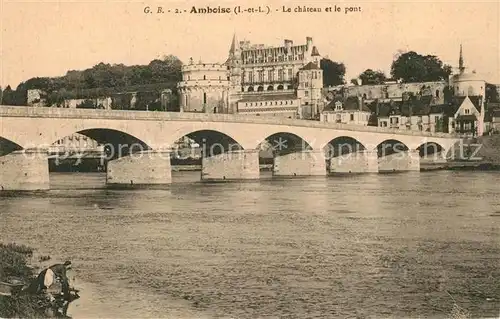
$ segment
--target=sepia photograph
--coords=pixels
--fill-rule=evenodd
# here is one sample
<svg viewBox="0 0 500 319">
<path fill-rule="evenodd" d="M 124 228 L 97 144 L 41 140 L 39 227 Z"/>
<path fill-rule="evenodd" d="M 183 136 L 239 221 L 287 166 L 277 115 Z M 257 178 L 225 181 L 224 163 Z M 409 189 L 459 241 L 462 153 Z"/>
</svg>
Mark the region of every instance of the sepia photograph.
<svg viewBox="0 0 500 319">
<path fill-rule="evenodd" d="M 453 1 L 314 1 L 247 0 L 243 1 L 95 0 L 0 0 L 0 318 L 164 318 L 168 319 L 367 318 L 500 318 L 500 1 L 477 2 Z"/>
</svg>

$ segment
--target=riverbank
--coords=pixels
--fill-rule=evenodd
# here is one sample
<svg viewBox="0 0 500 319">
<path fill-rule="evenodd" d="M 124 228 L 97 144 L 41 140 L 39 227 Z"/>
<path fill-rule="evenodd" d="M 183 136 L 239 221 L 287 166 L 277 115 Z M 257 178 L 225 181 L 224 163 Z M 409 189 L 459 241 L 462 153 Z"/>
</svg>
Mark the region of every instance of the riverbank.
<svg viewBox="0 0 500 319">
<path fill-rule="evenodd" d="M 91 278 L 92 274 L 82 269 L 84 260 L 72 259 L 72 269 L 68 270 L 67 275 L 70 281 L 70 286 L 78 290 L 80 298 L 70 303 L 67 314 L 71 318 L 75 319 L 98 318 L 110 318 L 165 317 L 166 313 L 170 318 L 198 318 L 202 319 L 211 318 L 208 316 L 200 316 L 200 310 L 191 308 L 188 300 L 180 300 L 167 296 L 147 293 L 138 289 L 131 289 L 126 286 L 126 281 L 94 279 L 95 283 L 81 278 Z M 11 282 L 24 283 L 25 288 L 43 269 L 68 258 L 54 255 L 49 256 L 44 251 L 21 244 L 0 244 L 0 282 Z M 0 318 L 53 318 L 37 306 L 43 301 L 43 297 L 26 295 L 22 296 L 13 296 L 4 288 L 8 285 L 0 285 Z M 168 312 L 155 307 L 160 300 L 169 304 Z M 117 295 L 128 297 L 118 305 L 114 298 Z"/>
<path fill-rule="evenodd" d="M 421 163 L 420 171 L 425 171 L 448 170 L 461 171 L 495 171 L 500 170 L 500 164 L 493 163 L 484 161 L 463 161 L 459 162 L 434 163 Z"/>
</svg>

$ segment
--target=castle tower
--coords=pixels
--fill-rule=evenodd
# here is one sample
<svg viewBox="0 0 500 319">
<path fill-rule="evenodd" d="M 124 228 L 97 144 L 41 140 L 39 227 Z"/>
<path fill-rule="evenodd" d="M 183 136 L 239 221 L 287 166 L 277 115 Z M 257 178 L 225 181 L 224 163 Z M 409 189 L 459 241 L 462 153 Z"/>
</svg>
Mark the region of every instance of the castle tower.
<svg viewBox="0 0 500 319">
<path fill-rule="evenodd" d="M 313 46 L 312 51 L 311 57 L 313 62 L 318 66 L 316 67 L 320 67 L 320 65 L 321 55 L 320 55 L 318 50 L 316 46 Z"/>
<path fill-rule="evenodd" d="M 241 57 L 241 51 L 239 43 L 236 38 L 236 34 L 234 34 L 233 37 L 229 52 L 229 56 L 226 64 L 229 68 L 229 73 L 231 85 L 236 89 L 241 86 L 241 66 L 242 62 Z"/>
<path fill-rule="evenodd" d="M 230 83 L 230 90 L 231 96 L 236 98 L 241 91 L 242 75 L 242 68 L 241 49 L 240 44 L 237 39 L 236 34 L 234 34 L 232 40 L 227 61 L 225 63 L 228 68 L 229 72 L 228 76 Z M 228 100 L 230 113 L 234 113 L 236 108 L 236 102 Z"/>
</svg>

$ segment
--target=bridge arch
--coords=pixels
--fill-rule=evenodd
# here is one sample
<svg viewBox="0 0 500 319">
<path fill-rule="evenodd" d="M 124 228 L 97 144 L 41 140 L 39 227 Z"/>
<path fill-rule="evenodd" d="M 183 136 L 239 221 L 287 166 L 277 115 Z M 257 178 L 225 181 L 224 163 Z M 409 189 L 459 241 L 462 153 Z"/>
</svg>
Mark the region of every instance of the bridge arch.
<svg viewBox="0 0 500 319">
<path fill-rule="evenodd" d="M 377 154 L 379 158 L 391 155 L 398 153 L 405 152 L 409 150 L 409 147 L 404 143 L 399 140 L 395 139 L 386 139 L 378 144 L 376 148 Z"/>
<path fill-rule="evenodd" d="M 307 150 L 312 150 L 312 145 L 305 139 L 297 134 L 286 131 L 278 131 L 270 134 L 260 140 L 254 149 L 258 149 L 262 151 L 271 151 L 275 154 L 284 154 Z"/>
<path fill-rule="evenodd" d="M 104 150 L 108 159 L 113 159 L 144 151 L 152 150 L 152 148 L 147 142 L 133 135 L 120 130 L 108 128 L 88 128 L 86 129 L 80 130 L 56 139 L 57 140 L 52 141 L 51 145 L 55 145 L 58 141 L 71 139 L 79 137 L 75 133 L 85 136 L 95 141 L 100 145 L 104 146 Z M 74 148 L 78 148 L 77 142 Z"/>
<path fill-rule="evenodd" d="M 243 150 L 244 148 L 241 143 L 237 141 L 229 134 L 218 130 L 206 129 L 201 129 L 199 130 L 191 131 L 183 135 L 175 140 L 172 144 L 172 146 L 179 145 L 179 141 L 181 141 L 184 137 L 196 143 L 195 147 L 201 149 L 201 154 L 206 157 L 208 157 L 216 155 L 233 151 Z"/>
<path fill-rule="evenodd" d="M 362 144 L 359 140 L 353 137 L 347 136 L 338 136 L 333 139 L 327 143 L 324 147 L 325 156 L 328 158 L 331 158 L 366 150 L 366 146 Z"/>
<path fill-rule="evenodd" d="M 424 157 L 425 158 L 429 157 L 433 157 L 441 155 L 445 149 L 442 145 L 436 142 L 430 141 L 431 142 L 427 142 L 423 143 L 416 148 L 419 152 L 420 157 Z"/>
<path fill-rule="evenodd" d="M 4 138 L 0 136 L 0 156 L 3 156 L 15 151 L 20 150 L 24 149 L 23 148 L 22 146 L 18 144 L 13 141 L 6 138 Z"/>
</svg>

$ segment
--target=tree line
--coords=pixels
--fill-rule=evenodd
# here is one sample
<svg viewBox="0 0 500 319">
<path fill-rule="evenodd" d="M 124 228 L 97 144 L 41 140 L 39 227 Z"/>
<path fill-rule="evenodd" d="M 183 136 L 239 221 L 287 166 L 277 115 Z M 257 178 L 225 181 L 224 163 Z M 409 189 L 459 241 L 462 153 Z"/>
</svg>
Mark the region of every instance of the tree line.
<svg viewBox="0 0 500 319">
<path fill-rule="evenodd" d="M 176 83 L 182 79 L 181 68 L 183 64 L 178 58 L 170 54 L 160 59 L 153 60 L 147 65 L 126 66 L 122 64 L 110 64 L 100 63 L 91 68 L 81 71 L 70 70 L 63 77 L 36 77 L 23 82 L 14 90 L 8 85 L 3 91 L 0 87 L 0 103 L 7 105 L 26 105 L 27 89 L 39 89 L 45 92 L 46 105 L 58 104 L 67 99 L 91 99 L 104 96 L 110 96 L 119 92 L 152 92 L 158 96 L 163 89 L 171 89 L 176 97 Z M 382 84 L 389 80 L 399 80 L 405 83 L 439 81 L 446 80 L 451 73 L 452 67 L 443 63 L 438 57 L 431 55 L 424 55 L 411 51 L 399 55 L 391 64 L 390 78 L 379 70 L 367 69 L 358 76 L 363 85 Z M 320 67 L 323 71 L 323 83 L 325 87 L 346 84 L 345 78 L 346 66 L 341 62 L 336 62 L 324 57 L 320 62 Z M 498 101 L 498 93 L 495 86 L 489 85 L 486 89 L 490 101 Z M 91 107 L 90 102 L 86 102 L 82 107 Z M 359 84 L 357 79 L 352 79 L 350 83 Z M 147 95 L 147 99 L 151 104 L 151 97 Z M 115 108 L 121 108 L 117 104 Z M 152 106 L 156 109 L 157 105 Z"/>
<path fill-rule="evenodd" d="M 159 92 L 165 89 L 175 90 L 177 82 L 182 79 L 181 70 L 182 62 L 172 54 L 159 59 L 152 60 L 148 65 L 140 65 L 126 66 L 122 64 L 110 64 L 100 63 L 91 68 L 81 71 L 71 70 L 61 77 L 35 77 L 19 84 L 14 91 L 9 85 L 1 91 L 2 104 L 9 105 L 26 105 L 27 99 L 27 91 L 31 89 L 39 89 L 43 91 L 47 106 L 56 104 L 68 99 L 90 99 L 109 95 L 120 92 L 148 91 Z"/>
</svg>

